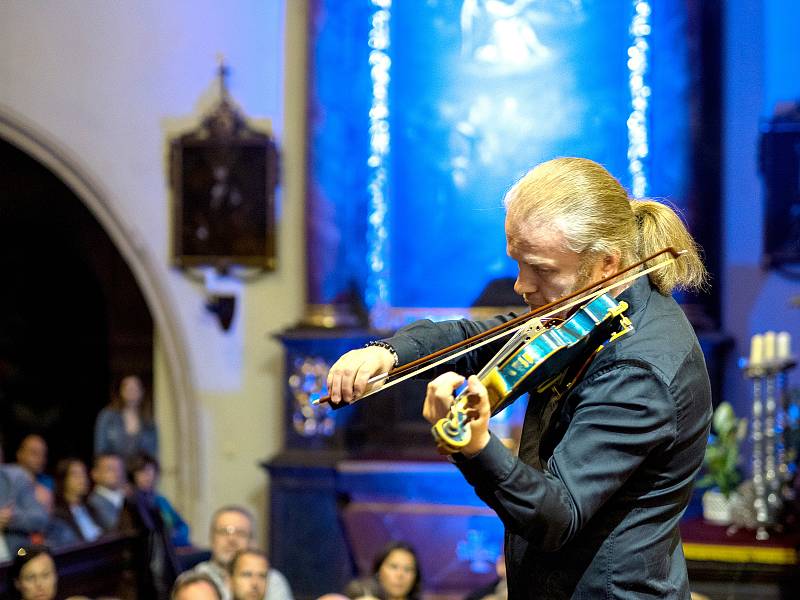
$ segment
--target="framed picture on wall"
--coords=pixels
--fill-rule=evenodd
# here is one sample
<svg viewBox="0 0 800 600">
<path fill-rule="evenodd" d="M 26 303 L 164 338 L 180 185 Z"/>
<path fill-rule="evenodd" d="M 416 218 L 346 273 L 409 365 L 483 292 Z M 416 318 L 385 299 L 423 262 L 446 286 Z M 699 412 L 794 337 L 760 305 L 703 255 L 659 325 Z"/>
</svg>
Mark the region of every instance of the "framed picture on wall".
<svg viewBox="0 0 800 600">
<path fill-rule="evenodd" d="M 278 182 L 278 152 L 271 135 L 250 129 L 225 96 L 219 106 L 204 120 L 199 128 L 173 140 L 170 145 L 170 178 L 173 201 L 173 263 L 182 268 L 213 266 L 223 270 L 233 265 L 272 271 L 276 266 L 275 245 L 275 195 Z"/>
</svg>

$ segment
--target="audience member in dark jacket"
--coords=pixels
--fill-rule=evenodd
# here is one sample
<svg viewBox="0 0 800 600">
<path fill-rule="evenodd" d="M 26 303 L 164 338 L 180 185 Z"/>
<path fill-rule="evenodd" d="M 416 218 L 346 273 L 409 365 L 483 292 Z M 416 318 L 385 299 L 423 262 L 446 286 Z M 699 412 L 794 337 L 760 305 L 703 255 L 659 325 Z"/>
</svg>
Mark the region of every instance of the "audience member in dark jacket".
<svg viewBox="0 0 800 600">
<path fill-rule="evenodd" d="M 48 518 L 46 510 L 35 498 L 34 485 L 29 475 L 20 466 L 0 464 L 0 562 L 7 560 L 14 554 L 19 547 L 29 544 L 31 533 L 41 532 L 45 529 Z M 2 454 L 0 450 L 0 463 L 2 463 Z"/>
<path fill-rule="evenodd" d="M 103 530 L 99 523 L 99 519 L 93 508 L 86 503 L 89 485 L 88 477 L 84 463 L 77 458 L 66 458 L 59 461 L 56 470 L 56 498 L 49 538 L 50 544 L 68 545 L 94 541 L 102 535 Z"/>
<path fill-rule="evenodd" d="M 126 484 L 125 469 L 121 457 L 115 454 L 102 454 L 95 457 L 91 475 L 94 487 L 87 499 L 87 503 L 94 511 L 98 519 L 98 524 L 107 532 L 117 530 L 120 516 L 124 504 L 126 493 Z"/>
<path fill-rule="evenodd" d="M 170 531 L 165 525 L 154 501 L 153 495 L 134 490 L 127 499 L 120 520 L 120 530 L 135 535 L 134 562 L 136 574 L 138 597 L 156 600 L 167 600 L 170 596 L 170 591 L 181 568 L 171 540 Z"/>
<path fill-rule="evenodd" d="M 160 471 L 160 463 L 154 458 L 147 455 L 139 455 L 132 460 L 129 465 L 129 476 L 134 489 L 148 497 L 148 502 L 154 505 L 158 510 L 165 527 L 170 533 L 172 544 L 176 547 L 183 547 L 192 545 L 189 538 L 189 526 L 178 512 L 171 504 L 167 498 L 157 492 L 157 488 Z"/>
</svg>

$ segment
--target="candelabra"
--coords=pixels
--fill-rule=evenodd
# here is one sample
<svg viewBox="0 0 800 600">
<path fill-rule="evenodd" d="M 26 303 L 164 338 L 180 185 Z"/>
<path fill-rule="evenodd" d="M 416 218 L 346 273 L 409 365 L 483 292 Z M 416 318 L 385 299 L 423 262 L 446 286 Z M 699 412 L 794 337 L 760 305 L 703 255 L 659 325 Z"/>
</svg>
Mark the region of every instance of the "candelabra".
<svg viewBox="0 0 800 600">
<path fill-rule="evenodd" d="M 788 333 L 769 331 L 751 338 L 750 356 L 745 366 L 745 375 L 752 380 L 753 396 L 751 424 L 752 452 L 752 475 L 754 495 L 753 508 L 757 525 L 756 539 L 763 540 L 769 537 L 769 529 L 778 526 L 785 497 L 790 493 L 788 488 L 793 458 L 789 450 L 790 426 L 788 416 L 791 402 L 787 387 L 787 371 L 795 365 L 790 349 L 790 337 Z"/>
</svg>

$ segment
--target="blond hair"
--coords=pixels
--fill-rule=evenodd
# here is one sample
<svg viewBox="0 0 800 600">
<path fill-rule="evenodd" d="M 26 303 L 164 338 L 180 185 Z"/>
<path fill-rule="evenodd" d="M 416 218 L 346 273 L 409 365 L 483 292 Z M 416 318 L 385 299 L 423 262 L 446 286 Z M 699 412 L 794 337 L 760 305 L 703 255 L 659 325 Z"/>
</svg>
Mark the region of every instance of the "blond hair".
<svg viewBox="0 0 800 600">
<path fill-rule="evenodd" d="M 707 273 L 700 257 L 700 250 L 676 211 L 663 203 L 652 200 L 631 200 L 621 185 L 604 167 L 590 160 L 581 158 L 558 158 L 541 164 L 532 169 L 507 192 L 504 201 L 509 219 L 519 222 L 532 221 L 555 227 L 564 234 L 568 248 L 577 253 L 589 255 L 619 255 L 621 268 L 627 267 L 667 247 L 686 251 L 685 256 L 649 274 L 650 280 L 660 293 L 668 295 L 675 289 L 703 289 L 707 280 Z M 647 263 L 645 267 L 668 259 L 668 255 L 662 255 Z"/>
</svg>

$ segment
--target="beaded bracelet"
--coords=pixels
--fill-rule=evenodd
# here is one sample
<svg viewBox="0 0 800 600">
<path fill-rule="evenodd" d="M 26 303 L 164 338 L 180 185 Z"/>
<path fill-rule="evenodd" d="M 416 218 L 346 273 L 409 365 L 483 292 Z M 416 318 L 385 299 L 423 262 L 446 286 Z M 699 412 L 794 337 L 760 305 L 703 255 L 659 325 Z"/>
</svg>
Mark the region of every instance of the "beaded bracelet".
<svg viewBox="0 0 800 600">
<path fill-rule="evenodd" d="M 399 364 L 399 357 L 395 349 L 389 343 L 379 340 L 371 341 L 366 343 L 364 347 L 380 347 L 390 351 L 394 358 L 394 363 L 393 367 L 397 367 Z"/>
</svg>

